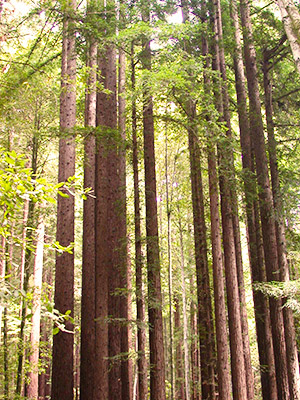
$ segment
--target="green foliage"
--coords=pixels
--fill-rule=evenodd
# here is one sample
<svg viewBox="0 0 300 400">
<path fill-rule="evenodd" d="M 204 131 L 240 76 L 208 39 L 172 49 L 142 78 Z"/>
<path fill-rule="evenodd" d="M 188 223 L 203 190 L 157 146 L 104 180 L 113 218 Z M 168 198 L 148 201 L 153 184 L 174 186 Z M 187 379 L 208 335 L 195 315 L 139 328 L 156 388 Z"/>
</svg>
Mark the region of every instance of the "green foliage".
<svg viewBox="0 0 300 400">
<path fill-rule="evenodd" d="M 288 282 L 281 282 L 275 281 L 267 283 L 255 283 L 254 288 L 260 291 L 266 295 L 273 297 L 277 299 L 284 299 L 284 306 L 292 309 L 296 314 L 300 316 L 300 279 L 296 280 L 292 280 Z"/>
</svg>

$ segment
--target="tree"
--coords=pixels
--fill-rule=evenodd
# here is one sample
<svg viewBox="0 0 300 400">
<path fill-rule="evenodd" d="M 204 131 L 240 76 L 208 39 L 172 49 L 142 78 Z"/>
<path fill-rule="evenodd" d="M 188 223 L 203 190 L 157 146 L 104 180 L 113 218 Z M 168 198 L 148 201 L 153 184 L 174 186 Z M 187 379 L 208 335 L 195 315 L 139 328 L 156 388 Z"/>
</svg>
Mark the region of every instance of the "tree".
<svg viewBox="0 0 300 400">
<path fill-rule="evenodd" d="M 261 109 L 257 76 L 256 57 L 256 53 L 253 44 L 249 6 L 247 2 L 243 1 L 240 4 L 241 17 L 244 39 L 244 49 L 250 109 L 250 125 L 255 156 L 257 181 L 259 186 L 259 193 L 260 211 L 262 230 L 266 271 L 268 281 L 279 280 L 277 248 L 274 217 L 273 201 L 270 184 L 264 138 L 264 133 L 261 113 Z M 269 301 L 276 370 L 276 375 L 278 394 L 280 400 L 289 398 L 289 391 L 286 360 L 286 348 L 285 343 L 283 318 L 281 306 L 281 300 L 270 298 Z"/>
<path fill-rule="evenodd" d="M 150 89 L 145 79 L 143 91 L 143 125 L 144 147 L 145 187 L 146 213 L 147 254 L 148 289 L 149 338 L 150 356 L 150 400 L 165 400 L 166 396 L 165 391 L 165 376 L 164 353 L 163 333 L 161 283 L 160 282 L 160 264 L 158 234 L 156 188 L 155 155 L 154 142 L 153 100 Z M 143 51 L 142 62 L 144 71 L 151 71 L 151 52 L 149 39 L 145 36 L 142 43 Z M 142 14 L 143 22 L 149 22 L 150 18 L 150 14 L 145 5 L 143 5 Z"/>
<path fill-rule="evenodd" d="M 240 139 L 242 151 L 242 159 L 244 174 L 244 186 L 246 205 L 246 210 L 249 241 L 249 255 L 252 278 L 252 282 L 261 282 L 265 280 L 265 271 L 263 259 L 260 255 L 260 227 L 258 219 L 255 214 L 257 209 L 256 190 L 253 174 L 254 170 L 249 122 L 247 108 L 247 99 L 245 83 L 244 66 L 242 52 L 238 14 L 236 1 L 231 1 L 231 14 L 233 19 L 235 30 L 235 49 L 234 62 L 236 89 L 238 104 Z M 255 317 L 259 355 L 261 366 L 268 366 L 267 368 L 261 367 L 261 372 L 262 394 L 265 399 L 272 398 L 277 399 L 277 393 L 273 348 L 271 334 L 270 320 L 267 300 L 260 291 L 253 290 L 253 298 L 255 306 Z M 256 227 L 256 219 L 258 223 L 258 230 Z"/>
<path fill-rule="evenodd" d="M 76 98 L 75 85 L 76 71 L 74 14 L 76 7 L 75 0 L 67 3 L 64 12 L 64 19 L 62 51 L 61 86 L 60 107 L 60 127 L 61 137 L 59 143 L 59 165 L 58 182 L 65 182 L 75 174 L 75 150 L 74 131 L 76 116 Z M 73 399 L 73 334 L 61 331 L 53 337 L 53 356 L 52 379 L 52 388 L 51 393 L 53 400 L 66 399 Z M 65 252 L 56 256 L 55 290 L 54 299 L 55 307 L 62 315 L 69 311 L 71 317 L 73 316 L 74 300 L 74 254 Z M 59 196 L 57 210 L 57 232 L 56 236 L 57 240 L 61 246 L 68 247 L 74 243 L 74 196 L 69 194 L 64 191 L 66 197 Z M 70 320 L 66 322 L 66 330 L 73 332 L 73 326 Z"/>
<path fill-rule="evenodd" d="M 88 77 L 86 92 L 85 115 L 85 124 L 87 131 L 85 141 L 85 149 L 84 187 L 89 188 L 94 192 L 84 201 L 83 218 L 83 252 L 82 257 L 83 261 L 82 272 L 82 291 L 81 314 L 81 326 L 80 391 L 80 396 L 81 400 L 88 399 L 93 399 L 93 393 L 94 371 L 91 365 L 94 365 L 95 343 L 95 241 L 95 201 L 94 197 L 95 183 L 95 157 L 96 137 L 95 133 L 96 121 L 96 105 L 97 53 L 97 43 L 94 37 L 86 37 L 89 44 L 87 57 Z M 87 10 L 87 22 L 93 26 L 95 22 L 94 14 L 96 11 L 96 6 L 95 2 L 89 2 Z"/>
</svg>

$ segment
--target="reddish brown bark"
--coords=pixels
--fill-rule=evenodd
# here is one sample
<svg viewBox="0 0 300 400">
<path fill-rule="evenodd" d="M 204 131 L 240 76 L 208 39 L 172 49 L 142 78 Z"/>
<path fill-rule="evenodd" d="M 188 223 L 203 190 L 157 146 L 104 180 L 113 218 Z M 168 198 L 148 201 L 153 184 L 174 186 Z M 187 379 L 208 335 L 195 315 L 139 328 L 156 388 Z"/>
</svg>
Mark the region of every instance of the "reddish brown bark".
<svg viewBox="0 0 300 400">
<path fill-rule="evenodd" d="M 105 136 L 102 141 L 97 135 L 96 140 L 97 147 L 96 152 L 95 196 L 96 194 L 95 215 L 95 243 L 96 247 L 95 258 L 95 363 L 98 367 L 94 372 L 94 399 L 105 400 L 109 397 L 108 370 L 109 370 L 108 353 L 108 324 L 107 320 L 108 312 L 108 279 L 109 251 L 110 247 L 109 240 L 109 227 L 107 224 L 108 215 L 107 215 L 110 198 L 108 194 L 108 179 L 106 171 L 106 155 L 107 149 L 105 143 Z M 96 123 L 99 128 L 101 126 L 104 133 L 106 122 L 106 114 L 110 112 L 106 102 L 106 96 L 102 91 L 97 94 L 97 114 Z M 107 66 L 105 60 L 105 54 L 99 54 L 98 69 L 98 78 L 101 84 L 105 84 Z"/>
<path fill-rule="evenodd" d="M 247 102 L 243 61 L 236 1 L 231 1 L 231 13 L 235 29 L 235 40 L 236 44 L 234 62 L 236 81 L 236 90 L 237 94 L 240 134 L 240 138 L 242 150 L 242 160 L 244 172 L 244 181 L 246 204 L 247 221 L 249 240 L 249 254 L 252 282 L 262 282 L 264 279 L 264 267 L 263 258 L 259 257 L 258 250 L 259 245 L 257 236 L 260 236 L 260 231 L 255 229 L 254 198 L 256 193 L 254 178 L 251 179 L 253 171 L 253 164 L 251 154 L 251 144 L 249 123 L 247 109 Z M 270 335 L 270 326 L 267 325 L 268 319 L 268 305 L 267 300 L 261 292 L 253 290 L 253 296 L 258 346 L 261 369 L 261 378 L 263 399 L 267 399 L 271 398 L 276 400 L 277 396 L 276 382 L 274 379 L 274 360 L 272 342 Z M 271 340 L 271 345 L 266 344 Z"/>
<path fill-rule="evenodd" d="M 239 293 L 236 260 L 236 252 L 234 236 L 231 185 L 230 178 L 232 169 L 230 164 L 231 160 L 228 144 L 222 147 L 218 146 L 219 176 L 219 180 L 221 200 L 221 208 L 225 271 L 226 282 L 230 340 L 233 398 L 237 400 L 240 399 L 247 399 L 248 396 L 247 391 L 245 362 L 244 358 Z M 220 71 L 219 34 L 217 19 L 214 17 L 214 23 L 215 45 L 213 51 L 213 59 L 212 68 L 216 71 Z M 218 85 L 215 90 L 215 104 L 220 116 L 220 121 L 226 121 L 226 115 L 224 111 L 224 106 L 222 88 L 216 81 Z"/>
<path fill-rule="evenodd" d="M 221 243 L 219 208 L 218 179 L 217 174 L 215 154 L 214 149 L 210 148 L 208 150 L 208 164 L 209 182 L 210 202 L 211 224 L 211 237 L 212 245 L 213 267 L 214 297 L 216 328 L 217 360 L 218 388 L 219 400 L 231 400 L 230 376 L 229 361 L 228 336 L 227 332 L 225 296 L 223 270 L 223 259 Z"/>
<path fill-rule="evenodd" d="M 113 400 L 120 399 L 122 395 L 121 364 L 120 356 L 121 350 L 121 343 L 120 306 L 121 296 L 117 292 L 121 287 L 122 274 L 127 269 L 126 244 L 126 237 L 122 231 L 125 217 L 122 194 L 124 190 L 120 173 L 122 169 L 122 153 L 123 145 L 121 136 L 117 129 L 116 67 L 116 54 L 114 46 L 109 46 L 106 50 L 100 64 L 105 89 L 110 90 L 109 94 L 99 93 L 98 98 L 97 125 L 103 129 L 99 142 L 96 160 L 96 353 L 96 362 L 100 367 L 95 378 L 96 398 L 106 399 L 108 397 Z"/>
<path fill-rule="evenodd" d="M 146 345 L 145 313 L 145 303 L 143 289 L 142 255 L 141 228 L 140 203 L 138 156 L 137 131 L 137 115 L 136 104 L 133 95 L 132 106 L 132 122 L 133 158 L 134 188 L 135 229 L 135 255 L 136 277 L 137 328 L 138 359 L 137 363 L 138 373 L 138 390 L 139 400 L 147 400 L 147 361 L 145 353 Z M 131 81 L 133 94 L 135 90 L 135 71 L 134 48 L 132 43 L 131 56 Z"/>
<path fill-rule="evenodd" d="M 285 229 L 283 217 L 283 211 L 279 179 L 279 170 L 278 172 L 276 141 L 274 131 L 272 93 L 272 85 L 269 71 L 270 65 L 268 52 L 265 50 L 263 67 L 264 77 L 265 103 L 267 124 L 269 157 L 271 177 L 273 198 L 276 215 L 275 223 L 278 254 L 278 260 L 280 271 L 280 279 L 284 282 L 289 282 L 289 269 L 286 254 L 286 246 Z M 289 384 L 291 399 L 300 399 L 300 385 L 299 366 L 298 355 L 295 331 L 293 314 L 291 309 L 284 307 L 283 311 L 285 335 Z"/>
<path fill-rule="evenodd" d="M 249 338 L 247 317 L 244 279 L 243 272 L 242 255 L 240 235 L 240 230 L 238 213 L 237 196 L 235 184 L 235 175 L 233 151 L 231 146 L 229 144 L 227 156 L 231 158 L 227 165 L 231 171 L 231 176 L 230 181 L 231 185 L 230 190 L 231 195 L 232 217 L 234 236 L 236 263 L 239 292 L 241 313 L 241 323 L 244 353 L 248 400 L 253 400 L 254 396 L 254 378 L 252 370 Z M 227 127 L 226 134 L 231 143 L 232 138 L 231 123 L 230 117 L 228 89 L 225 58 L 223 44 L 223 35 L 220 0 L 217 0 L 217 3 L 215 7 L 217 31 L 217 38 L 216 49 L 219 53 L 219 57 L 220 71 L 222 79 L 222 91 L 223 113 L 223 117 Z"/>
<path fill-rule="evenodd" d="M 82 272 L 81 322 L 80 361 L 80 400 L 86 400 L 93 399 L 94 368 L 90 367 L 95 364 L 95 258 L 95 200 L 94 196 L 95 186 L 95 148 L 96 144 L 95 133 L 93 129 L 96 125 L 96 90 L 97 46 L 95 39 L 88 38 L 89 47 L 88 52 L 88 79 L 86 91 L 85 118 L 85 126 L 87 130 L 84 146 L 84 187 L 92 189 L 91 195 L 88 195 L 83 205 L 83 237 Z M 92 16 L 93 10 L 93 4 L 88 4 L 87 17 Z"/>
<path fill-rule="evenodd" d="M 268 164 L 266 154 L 264 138 L 264 132 L 261 113 L 261 108 L 257 75 L 256 54 L 253 44 L 251 20 L 248 2 L 243 0 L 240 4 L 241 15 L 244 39 L 244 49 L 250 108 L 250 122 L 251 132 L 255 154 L 257 179 L 259 187 L 260 212 L 263 238 L 263 243 L 267 277 L 268 281 L 279 280 L 278 265 L 278 261 L 276 237 L 274 218 L 273 201 L 270 185 L 268 171 Z M 272 332 L 276 370 L 276 375 L 278 394 L 279 400 L 290 398 L 289 393 L 286 358 L 286 354 L 282 308 L 282 304 L 280 300 L 270 298 L 270 312 L 272 327 Z"/>
<path fill-rule="evenodd" d="M 75 174 L 75 144 L 73 134 L 73 129 L 75 125 L 76 115 L 76 96 L 75 87 L 76 69 L 75 36 L 74 25 L 70 15 L 65 16 L 63 32 L 62 69 L 62 78 L 60 104 L 60 130 L 62 136 L 59 143 L 59 163 L 58 182 L 64 182 Z M 69 400 L 73 399 L 73 334 L 60 331 L 53 339 L 52 393 L 52 400 L 58 400 L 62 399 Z M 55 286 L 54 303 L 57 310 L 63 314 L 70 310 L 73 317 L 74 301 L 74 254 L 65 252 L 62 254 L 57 254 L 56 261 Z M 70 246 L 74 241 L 74 196 L 71 195 L 67 198 L 58 195 L 57 222 L 57 227 L 56 240 L 64 247 Z M 70 321 L 66 321 L 66 326 L 67 330 L 72 331 L 74 327 Z M 75 11 L 76 3 L 72 0 L 68 4 L 71 10 Z"/>
<path fill-rule="evenodd" d="M 125 67 L 126 63 L 125 52 L 123 49 L 119 49 L 119 62 L 118 85 L 118 126 L 121 137 L 119 147 L 120 166 L 119 171 L 120 180 L 119 185 L 119 191 L 120 222 L 119 227 L 120 231 L 119 235 L 120 239 L 119 245 L 119 249 L 121 269 L 121 288 L 125 291 L 120 302 L 120 315 L 124 322 L 121 327 L 121 352 L 124 356 L 124 360 L 122 360 L 121 369 L 122 393 L 122 400 L 131 400 L 133 395 L 133 368 L 132 361 L 129 357 L 129 352 L 131 345 L 131 331 L 129 323 L 131 312 L 131 298 L 130 294 L 131 284 L 131 269 L 129 253 L 127 258 L 127 243 L 126 218 L 126 166 L 125 143 L 126 139 L 125 90 Z"/>
<path fill-rule="evenodd" d="M 150 359 L 151 368 L 150 371 L 150 400 L 165 400 L 165 375 L 164 352 L 163 334 L 162 305 L 162 301 L 160 277 L 160 263 L 158 231 L 156 188 L 155 154 L 154 141 L 153 102 L 149 86 L 144 81 L 143 104 L 143 118 L 144 152 L 145 184 L 146 216 L 147 252 L 148 284 L 148 297 L 149 333 Z M 145 38 L 143 41 L 143 46 L 144 52 L 142 61 L 143 67 L 146 71 L 151 71 L 151 55 L 150 42 Z M 143 9 L 143 21 L 149 22 L 149 9 Z"/>
<path fill-rule="evenodd" d="M 183 331 L 184 353 L 184 370 L 185 392 L 185 396 L 186 400 L 191 400 L 190 383 L 190 364 L 189 357 L 188 334 L 188 323 L 187 304 L 186 295 L 185 272 L 184 248 L 183 241 L 183 233 L 181 220 L 180 209 L 178 204 L 178 216 L 179 216 L 178 220 L 179 228 L 181 260 L 181 277 L 182 291 L 183 313 Z"/>
<path fill-rule="evenodd" d="M 206 230 L 204 214 L 204 204 L 201 173 L 200 162 L 200 153 L 198 145 L 196 142 L 195 133 L 189 130 L 189 146 L 191 173 L 193 210 L 195 251 L 197 280 L 198 312 L 198 326 L 200 345 L 200 357 L 201 379 L 202 395 L 203 399 L 215 399 L 215 393 L 214 370 L 215 365 L 214 352 L 214 343 L 211 300 L 210 295 L 210 288 L 207 257 Z"/>
<path fill-rule="evenodd" d="M 198 311 L 198 327 L 200 346 L 200 359 L 201 377 L 202 399 L 215 399 L 215 353 L 214 332 L 212 316 L 212 311 L 208 265 L 207 254 L 206 229 L 204 211 L 204 203 L 202 181 L 200 150 L 197 137 L 198 133 L 195 126 L 196 112 L 196 106 L 193 101 L 188 99 L 184 103 L 189 125 L 188 130 L 189 153 L 191 174 L 192 196 L 194 232 L 195 254 L 197 281 Z M 182 7 L 183 23 L 189 20 L 187 5 L 186 1 L 181 1 Z M 187 52 L 189 50 L 189 44 L 185 43 Z"/>
<path fill-rule="evenodd" d="M 197 400 L 200 395 L 199 385 L 200 379 L 200 372 L 199 355 L 198 342 L 197 319 L 197 306 L 192 299 L 190 309 L 190 320 L 191 342 L 191 385 L 191 400 Z M 191 298 L 193 299 L 195 290 L 194 287 L 194 280 L 192 276 L 190 283 L 190 288 Z M 189 234 L 191 234 L 190 227 L 189 228 Z"/>
</svg>

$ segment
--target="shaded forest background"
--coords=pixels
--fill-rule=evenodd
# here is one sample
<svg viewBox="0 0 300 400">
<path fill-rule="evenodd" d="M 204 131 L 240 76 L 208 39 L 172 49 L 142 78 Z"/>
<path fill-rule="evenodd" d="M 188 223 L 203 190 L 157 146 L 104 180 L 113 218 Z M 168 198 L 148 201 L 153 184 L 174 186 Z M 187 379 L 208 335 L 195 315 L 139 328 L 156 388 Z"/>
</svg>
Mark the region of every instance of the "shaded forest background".
<svg viewBox="0 0 300 400">
<path fill-rule="evenodd" d="M 17 2 L 0 0 L 0 237 L 0 399 L 163 400 L 205 400 L 300 399 L 299 355 L 300 338 L 299 271 L 300 249 L 299 212 L 299 185 L 300 23 L 299 4 L 285 0 L 267 2 L 191 0 L 170 1 L 47 1 Z"/>
</svg>

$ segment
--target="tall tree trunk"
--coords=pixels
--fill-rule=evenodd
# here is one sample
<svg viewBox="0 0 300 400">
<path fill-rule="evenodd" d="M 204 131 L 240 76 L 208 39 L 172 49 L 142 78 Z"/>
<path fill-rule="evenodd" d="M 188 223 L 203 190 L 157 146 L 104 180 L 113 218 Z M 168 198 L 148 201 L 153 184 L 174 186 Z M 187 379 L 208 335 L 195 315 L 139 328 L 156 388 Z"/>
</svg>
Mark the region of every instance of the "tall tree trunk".
<svg viewBox="0 0 300 400">
<path fill-rule="evenodd" d="M 172 277 L 172 264 L 171 229 L 171 209 L 169 191 L 169 181 L 168 158 L 168 149 L 167 128 L 166 126 L 165 139 L 165 171 L 166 193 L 166 204 L 167 220 L 167 224 L 168 262 L 168 284 L 169 306 L 169 323 L 170 357 L 170 368 L 171 400 L 174 400 L 174 376 L 173 353 L 173 314 Z"/>
<path fill-rule="evenodd" d="M 17 373 L 16 392 L 16 396 L 20 396 L 22 391 L 23 375 L 23 369 L 25 350 L 25 327 L 26 323 L 27 303 L 27 299 L 22 295 L 21 312 L 21 316 L 20 329 L 18 343 L 18 362 Z M 26 247 L 24 267 L 24 277 L 22 291 L 23 293 L 27 293 L 30 274 L 30 270 L 32 259 L 33 254 L 31 244 L 32 246 L 32 229 L 27 229 L 26 240 Z M 29 204 L 28 217 L 28 226 L 34 226 L 34 211 L 35 205 L 31 200 Z M 36 165 L 32 167 L 33 171 L 33 176 L 36 172 Z"/>
<path fill-rule="evenodd" d="M 191 100 L 187 100 L 184 107 L 187 113 L 188 121 L 189 125 L 188 130 L 188 142 L 190 163 L 192 194 L 195 251 L 197 282 L 198 308 L 198 329 L 200 344 L 200 357 L 201 379 L 202 396 L 203 400 L 210 399 L 215 399 L 215 351 L 214 334 L 210 288 L 207 254 L 206 231 L 204 208 L 204 204 L 201 167 L 201 158 L 199 145 L 197 136 L 198 134 L 195 124 L 196 114 L 196 106 Z M 188 14 L 187 3 L 182 0 L 182 14 L 184 23 L 189 20 Z M 186 42 L 186 48 L 188 52 L 189 45 Z"/>
<path fill-rule="evenodd" d="M 121 328 L 121 353 L 126 356 L 121 365 L 122 395 L 122 400 L 132 400 L 133 392 L 133 368 L 132 361 L 129 357 L 129 352 L 131 345 L 131 331 L 129 323 L 131 312 L 131 298 L 130 294 L 131 282 L 131 267 L 129 253 L 127 258 L 127 251 L 129 248 L 127 242 L 126 217 L 126 155 L 125 150 L 126 134 L 125 85 L 126 79 L 125 70 L 126 62 L 125 51 L 119 48 L 119 63 L 118 86 L 118 125 L 121 136 L 121 140 L 119 153 L 120 161 L 120 188 L 119 201 L 122 215 L 119 227 L 120 229 L 120 241 L 119 250 L 121 253 L 121 263 L 122 267 L 121 274 L 121 288 L 125 291 L 120 303 L 120 315 L 124 322 Z"/>
<path fill-rule="evenodd" d="M 122 296 L 120 292 L 122 285 L 122 276 L 126 275 L 127 267 L 126 224 L 125 191 L 124 176 L 125 171 L 124 156 L 124 145 L 122 136 L 118 128 L 117 100 L 116 50 L 114 45 L 110 43 L 105 46 L 104 52 L 101 56 L 99 67 L 106 92 L 98 93 L 97 114 L 97 124 L 101 129 L 96 158 L 96 300 L 96 341 L 95 362 L 99 367 L 94 379 L 95 383 L 95 398 L 117 400 L 122 399 L 123 385 L 128 385 L 128 377 L 126 382 L 122 382 L 121 337 L 121 308 Z M 110 26 L 114 26 L 115 5 L 112 1 L 107 7 L 111 7 L 110 12 L 106 14 L 106 19 Z"/>
<path fill-rule="evenodd" d="M 95 353 L 95 363 L 98 367 L 94 370 L 94 399 L 105 400 L 109 397 L 108 370 L 109 370 L 108 351 L 108 323 L 107 319 L 108 313 L 108 271 L 110 246 L 109 237 L 109 227 L 107 223 L 108 217 L 108 210 L 110 199 L 108 191 L 108 177 L 106 172 L 107 166 L 106 154 L 107 150 L 104 139 L 102 141 L 97 137 L 95 188 L 96 201 L 95 208 L 95 243 L 96 247 L 95 256 Z M 110 112 L 106 100 L 106 95 L 102 92 L 97 92 L 97 126 L 106 126 L 106 114 Z M 105 60 L 105 54 L 100 53 L 98 64 L 100 84 L 105 84 L 107 66 Z"/>
<path fill-rule="evenodd" d="M 286 245 L 285 230 L 283 216 L 283 210 L 281 198 L 278 167 L 276 149 L 276 141 L 274 133 L 272 94 L 272 88 L 269 70 L 270 66 L 268 52 L 264 52 L 264 62 L 263 66 L 264 76 L 265 103 L 267 124 L 269 157 L 273 198 L 276 216 L 275 223 L 277 244 L 279 268 L 280 268 L 280 277 L 283 282 L 289 282 L 289 269 L 286 254 Z M 288 307 L 284 307 L 283 311 L 285 335 L 287 359 L 287 364 L 290 392 L 291 399 L 300 400 L 300 386 L 299 365 L 297 347 L 294 323 L 293 312 Z"/>
<path fill-rule="evenodd" d="M 211 301 L 207 254 L 206 235 L 206 230 L 204 212 L 204 204 L 202 182 L 202 177 L 200 163 L 200 155 L 199 146 L 194 132 L 190 129 L 189 134 L 189 147 L 192 190 L 193 213 L 194 219 L 194 234 L 197 281 L 198 309 L 198 328 L 200 344 L 200 359 L 201 377 L 202 399 L 215 399 L 215 394 L 214 369 L 215 365 L 214 352 L 214 342 Z"/>
<path fill-rule="evenodd" d="M 175 337 L 177 338 L 176 353 L 175 364 L 176 362 L 176 369 L 175 400 L 186 400 L 185 396 L 184 387 L 183 361 L 182 352 L 181 328 L 180 318 L 180 314 L 179 299 L 175 297 L 174 301 L 175 305 L 174 325 L 175 331 Z"/>
<path fill-rule="evenodd" d="M 250 125 L 256 160 L 256 167 L 257 179 L 259 187 L 259 197 L 265 261 L 267 277 L 268 281 L 279 280 L 277 248 L 272 194 L 270 186 L 268 171 L 268 166 L 265 147 L 263 126 L 261 112 L 261 108 L 257 75 L 256 56 L 255 50 L 253 45 L 252 30 L 248 0 L 242 0 L 240 4 L 244 39 L 244 48 L 250 108 Z M 279 400 L 290 399 L 287 371 L 286 354 L 286 350 L 284 334 L 284 325 L 282 311 L 282 301 L 271 297 L 269 300 L 275 361 L 278 396 Z"/>
<path fill-rule="evenodd" d="M 0 278 L 1 286 L 4 282 L 5 274 L 5 269 L 6 261 L 5 263 L 6 255 L 6 240 L 5 236 L 1 236 L 0 253 Z M 2 320 L 3 310 L 3 306 L 1 303 L 0 308 L 0 344 L 2 340 Z"/>
<path fill-rule="evenodd" d="M 229 359 L 228 339 L 226 317 L 225 292 L 224 288 L 223 267 L 223 259 L 221 243 L 219 207 L 218 181 L 215 154 L 214 148 L 208 148 L 208 162 L 209 184 L 210 202 L 211 224 L 211 239 L 212 245 L 213 267 L 214 297 L 216 328 L 217 358 L 217 366 L 218 386 L 219 400 L 231 400 L 230 376 Z"/>
<path fill-rule="evenodd" d="M 194 301 L 192 299 L 191 306 L 191 314 L 190 318 L 191 332 L 191 381 L 192 384 L 191 395 L 192 400 L 198 400 L 200 393 L 199 387 L 200 377 L 199 353 L 198 346 L 198 341 L 197 318 L 197 307 Z M 193 299 L 194 287 L 194 283 L 191 279 L 191 296 Z"/>
<path fill-rule="evenodd" d="M 147 361 L 145 352 L 146 346 L 145 312 L 145 305 L 143 289 L 142 254 L 141 229 L 140 204 L 138 156 L 137 133 L 137 112 L 135 99 L 133 95 L 132 100 L 132 122 L 133 158 L 134 188 L 134 199 L 135 221 L 135 254 L 136 276 L 137 327 L 138 359 L 137 363 L 138 375 L 138 388 L 139 400 L 147 400 Z M 131 81 L 133 94 L 135 90 L 135 71 L 134 46 L 132 42 L 131 55 Z"/>
<path fill-rule="evenodd" d="M 4 400 L 9 400 L 10 396 L 9 384 L 10 380 L 9 371 L 9 360 L 8 329 L 8 323 L 7 308 L 8 307 L 4 306 L 3 313 L 3 368 L 3 396 Z M 1 251 L 3 254 L 3 259 L 1 259 L 1 266 L 2 270 L 1 273 L 3 277 L 8 274 L 9 270 L 9 264 L 7 261 L 7 256 L 6 254 L 8 246 L 7 245 L 6 240 L 2 240 L 3 249 L 2 247 Z"/>
<path fill-rule="evenodd" d="M 96 98 L 97 52 L 97 44 L 95 38 L 87 38 L 88 42 L 88 79 L 86 91 L 85 116 L 85 126 L 87 130 L 84 146 L 84 187 L 92 190 L 91 197 L 89 194 L 83 204 L 83 239 L 82 262 L 82 284 L 81 307 L 81 339 L 80 343 L 81 347 L 80 352 L 80 400 L 93 400 L 94 378 L 94 368 L 90 366 L 95 365 L 95 201 L 94 197 L 95 183 L 95 153 L 96 141 L 94 129 L 96 125 Z M 93 15 L 95 11 L 95 5 L 93 1 L 89 1 L 87 8 L 87 16 L 93 23 Z"/>
<path fill-rule="evenodd" d="M 235 39 L 236 45 L 234 59 L 234 63 L 236 82 L 236 88 L 238 107 L 240 134 L 240 138 L 242 150 L 242 159 L 244 174 L 244 183 L 246 203 L 247 224 L 249 239 L 249 254 L 252 282 L 261 282 L 265 279 L 263 275 L 264 267 L 263 258 L 259 257 L 259 250 L 257 237 L 261 232 L 256 230 L 255 224 L 254 197 L 256 193 L 254 178 L 252 177 L 253 171 L 253 165 L 251 151 L 251 143 L 249 123 L 247 109 L 247 101 L 245 85 L 244 67 L 243 62 L 237 6 L 236 1 L 231 0 L 231 13 L 235 31 Z M 270 327 L 267 323 L 269 319 L 267 316 L 269 313 L 267 300 L 261 292 L 253 290 L 254 307 L 257 335 L 260 364 L 261 379 L 263 399 L 277 399 L 277 391 L 274 373 L 275 366 L 273 352 L 272 339 L 270 336 Z M 271 345 L 267 346 L 267 342 L 271 340 Z"/>
<path fill-rule="evenodd" d="M 41 292 L 42 288 L 43 266 L 44 237 L 45 231 L 45 227 L 43 219 L 43 216 L 40 216 L 36 237 L 36 244 L 33 275 L 34 279 L 33 305 L 31 322 L 32 324 L 30 338 L 31 349 L 28 361 L 32 370 L 28 373 L 29 383 L 27 389 L 27 395 L 29 399 L 38 399 L 38 369 L 39 353 L 40 331 L 41 307 Z"/>
<path fill-rule="evenodd" d="M 218 145 L 219 181 L 221 200 L 221 208 L 225 271 L 227 295 L 227 300 L 229 324 L 230 343 L 233 396 L 235 400 L 248 398 L 247 387 L 243 340 L 242 336 L 241 315 L 238 282 L 236 259 L 236 252 L 234 236 L 232 202 L 230 176 L 231 178 L 230 154 L 227 143 L 222 149 Z M 212 69 L 216 71 L 220 71 L 219 34 L 216 17 L 213 21 L 214 26 L 215 42 L 213 52 Z M 220 121 L 226 121 L 224 107 L 222 88 L 219 83 L 215 90 L 215 103 L 220 117 Z M 203 40 L 203 54 L 207 55 L 207 45 L 205 37 Z"/>
<path fill-rule="evenodd" d="M 41 339 L 46 347 L 46 351 L 40 352 L 40 359 L 45 366 L 45 370 L 39 376 L 39 400 L 45 400 L 51 397 L 51 385 L 50 381 L 51 373 L 51 362 L 50 358 L 51 348 L 50 339 L 50 335 L 52 335 L 52 326 L 51 321 L 43 320 L 41 324 L 40 333 L 41 331 Z M 43 281 L 51 288 L 53 283 L 52 280 L 52 270 L 50 269 L 46 272 L 44 268 L 44 274 Z M 52 291 L 49 291 L 48 298 L 50 302 L 51 300 Z"/>
<path fill-rule="evenodd" d="M 243 341 L 247 387 L 248 400 L 254 400 L 254 378 L 252 370 L 251 359 L 249 336 L 248 328 L 244 282 L 240 234 L 240 230 L 238 213 L 237 196 L 235 184 L 235 179 L 234 160 L 232 148 L 229 144 L 227 156 L 231 159 L 227 165 L 231 171 L 231 185 L 230 190 L 231 194 L 232 216 L 234 235 L 237 274 L 240 300 L 242 337 Z M 223 117 L 227 127 L 226 134 L 229 140 L 232 140 L 231 122 L 230 118 L 229 101 L 226 68 L 223 41 L 223 35 L 220 0 L 218 0 L 215 7 L 217 31 L 217 38 L 216 49 L 219 53 L 220 72 L 222 79 L 222 82 Z"/>
<path fill-rule="evenodd" d="M 148 83 L 144 80 L 143 103 L 143 118 L 144 152 L 145 184 L 146 216 L 147 252 L 148 284 L 148 303 L 149 325 L 150 323 L 149 334 L 150 362 L 151 366 L 150 375 L 150 400 L 165 400 L 165 371 L 164 354 L 163 331 L 162 308 L 162 301 L 160 275 L 160 264 L 157 211 L 156 188 L 155 154 L 154 137 L 153 101 Z M 151 71 L 151 54 L 150 43 L 145 37 L 142 44 L 143 48 L 143 69 L 146 71 Z M 143 21 L 147 23 L 150 19 L 149 10 L 145 8 L 143 11 Z"/>
<path fill-rule="evenodd" d="M 185 391 L 185 400 L 191 400 L 190 383 L 190 363 L 189 358 L 188 335 L 188 326 L 187 303 L 186 295 L 185 272 L 184 248 L 183 241 L 183 232 L 182 228 L 180 210 L 178 204 L 178 218 L 179 216 L 178 222 L 179 226 L 180 246 L 181 261 L 180 265 L 181 273 L 182 295 L 183 309 L 183 331 L 184 353 L 184 369 Z"/>
<path fill-rule="evenodd" d="M 64 17 L 63 38 L 61 79 L 60 116 L 60 131 L 62 136 L 59 142 L 59 163 L 58 182 L 64 182 L 75 174 L 75 145 L 73 127 L 74 129 L 76 118 L 76 93 L 75 89 L 76 69 L 75 38 L 74 22 L 71 14 L 75 12 L 76 6 L 75 0 L 70 0 L 67 4 Z M 73 334 L 60 331 L 53 339 L 52 389 L 52 400 L 59 400 L 63 399 L 68 400 L 73 399 L 73 348 L 74 338 Z M 61 313 L 71 312 L 70 316 L 73 317 L 74 301 L 74 254 L 65 253 L 56 255 L 55 289 L 54 300 L 55 308 Z M 60 245 L 66 247 L 74 243 L 74 196 L 71 195 L 67 198 L 60 196 L 58 198 L 57 215 L 57 229 L 56 238 Z M 70 321 L 66 321 L 66 329 L 73 332 L 73 325 Z"/>
</svg>

